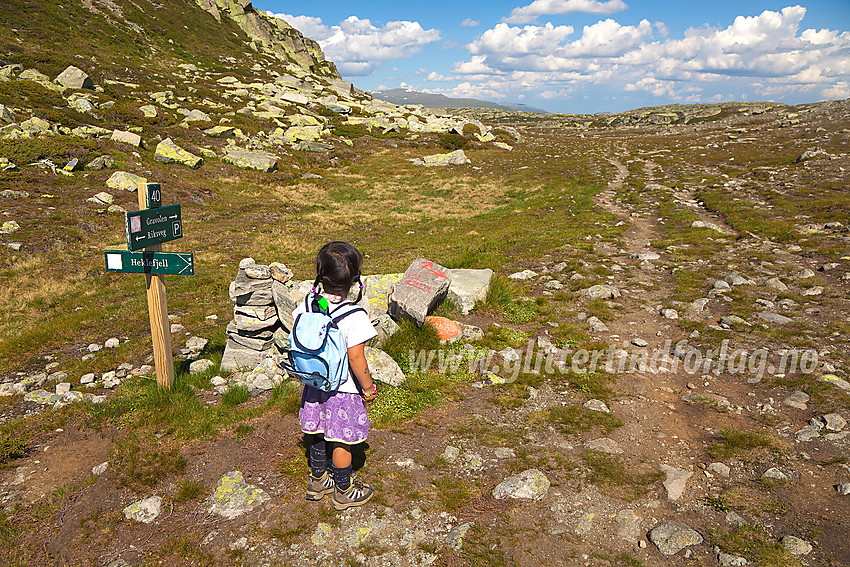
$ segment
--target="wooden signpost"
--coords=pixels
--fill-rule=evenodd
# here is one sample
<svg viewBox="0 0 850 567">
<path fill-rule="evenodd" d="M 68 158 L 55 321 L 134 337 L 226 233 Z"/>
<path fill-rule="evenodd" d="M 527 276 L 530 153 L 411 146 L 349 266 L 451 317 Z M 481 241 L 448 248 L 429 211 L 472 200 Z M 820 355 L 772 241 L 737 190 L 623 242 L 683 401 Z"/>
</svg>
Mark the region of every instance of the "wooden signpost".
<svg viewBox="0 0 850 567">
<path fill-rule="evenodd" d="M 158 183 L 139 183 L 138 188 L 139 211 L 125 213 L 127 244 L 128 250 L 104 250 L 106 271 L 129 273 L 145 273 L 147 295 L 157 381 L 160 387 L 171 389 L 174 374 L 171 338 L 163 274 L 194 275 L 193 253 L 162 253 L 162 243 L 182 238 L 182 220 L 180 214 L 180 205 L 161 206 L 161 189 Z"/>
</svg>

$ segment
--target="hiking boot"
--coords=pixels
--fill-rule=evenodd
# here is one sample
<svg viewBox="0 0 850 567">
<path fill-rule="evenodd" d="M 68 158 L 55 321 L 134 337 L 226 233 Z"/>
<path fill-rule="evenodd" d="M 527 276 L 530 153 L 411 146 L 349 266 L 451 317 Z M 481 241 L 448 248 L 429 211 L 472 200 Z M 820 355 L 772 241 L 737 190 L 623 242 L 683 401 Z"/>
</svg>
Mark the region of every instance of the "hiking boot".
<svg viewBox="0 0 850 567">
<path fill-rule="evenodd" d="M 375 493 L 371 485 L 365 484 L 358 480 L 352 480 L 351 484 L 347 490 L 343 491 L 337 488 L 334 492 L 333 501 L 333 505 L 336 510 L 344 510 L 351 507 L 361 506 L 369 501 Z"/>
<path fill-rule="evenodd" d="M 308 483 L 306 493 L 306 499 L 312 501 L 318 501 L 322 499 L 324 495 L 329 494 L 334 491 L 334 481 L 332 476 L 326 470 L 321 477 L 316 478 L 312 474 L 308 474 Z"/>
</svg>

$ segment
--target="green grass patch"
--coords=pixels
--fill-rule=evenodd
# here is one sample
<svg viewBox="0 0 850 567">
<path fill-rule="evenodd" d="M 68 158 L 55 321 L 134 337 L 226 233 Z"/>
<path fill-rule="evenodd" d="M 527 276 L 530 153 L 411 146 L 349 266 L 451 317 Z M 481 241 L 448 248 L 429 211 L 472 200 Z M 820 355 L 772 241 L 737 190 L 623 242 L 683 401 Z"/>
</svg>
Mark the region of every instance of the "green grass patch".
<svg viewBox="0 0 850 567">
<path fill-rule="evenodd" d="M 719 432 L 720 438 L 709 450 L 710 455 L 717 460 L 725 460 L 733 458 L 741 458 L 746 456 L 756 449 L 766 448 L 779 447 L 778 440 L 768 434 L 757 431 L 741 431 L 734 429 L 724 429 Z"/>
<path fill-rule="evenodd" d="M 247 385 L 242 384 L 240 385 L 230 385 L 227 389 L 221 396 L 221 403 L 223 407 L 231 408 L 242 404 L 246 402 L 250 399 L 250 394 Z"/>
<path fill-rule="evenodd" d="M 580 406 L 561 406 L 546 410 L 545 421 L 555 426 L 556 429 L 567 435 L 574 435 L 590 431 L 599 432 L 606 434 L 623 425 L 622 421 L 612 414 L 602 412 L 592 411 Z"/>
<path fill-rule="evenodd" d="M 423 325 L 420 329 L 414 322 L 405 320 L 400 323 L 399 330 L 389 337 L 382 349 L 398 363 L 404 373 L 411 372 L 411 352 L 415 358 L 421 352 L 434 351 L 440 348 L 440 340 L 435 329 L 429 325 Z"/>
<path fill-rule="evenodd" d="M 113 467 L 116 484 L 140 492 L 156 485 L 164 478 L 181 473 L 185 466 L 185 461 L 179 454 L 177 448 L 170 448 L 162 447 L 152 442 L 142 442 L 137 435 L 132 435 L 116 441 L 113 457 Z"/>
<path fill-rule="evenodd" d="M 176 504 L 180 504 L 188 501 L 197 499 L 201 494 L 204 488 L 204 485 L 202 481 L 198 479 L 183 479 L 180 483 L 171 499 Z"/>
<path fill-rule="evenodd" d="M 396 425 L 400 422 L 411 418 L 418 414 L 426 408 L 438 405 L 448 399 L 456 399 L 461 389 L 462 385 L 472 380 L 472 375 L 461 368 L 458 372 L 441 374 L 434 372 L 419 372 L 408 375 L 403 383 L 397 387 L 383 385 L 380 389 L 376 400 L 371 403 L 369 411 L 370 420 L 374 426 L 381 427 Z"/>
<path fill-rule="evenodd" d="M 665 475 L 662 471 L 652 471 L 641 473 L 635 471 L 635 467 L 624 462 L 620 457 L 594 451 L 585 451 L 582 455 L 583 460 L 590 470 L 587 476 L 588 481 L 598 485 L 607 494 L 628 501 L 632 501 L 648 493 L 653 485 Z"/>
<path fill-rule="evenodd" d="M 453 477 L 441 477 L 433 481 L 440 503 L 444 509 L 451 511 L 457 510 L 471 501 L 476 492 L 472 484 L 468 481 Z"/>
<path fill-rule="evenodd" d="M 760 567 L 797 567 L 801 564 L 783 546 L 778 539 L 771 535 L 758 525 L 746 524 L 729 531 L 723 530 L 710 530 L 710 537 L 712 544 L 717 546 L 724 552 L 745 557 L 750 563 Z"/>
</svg>

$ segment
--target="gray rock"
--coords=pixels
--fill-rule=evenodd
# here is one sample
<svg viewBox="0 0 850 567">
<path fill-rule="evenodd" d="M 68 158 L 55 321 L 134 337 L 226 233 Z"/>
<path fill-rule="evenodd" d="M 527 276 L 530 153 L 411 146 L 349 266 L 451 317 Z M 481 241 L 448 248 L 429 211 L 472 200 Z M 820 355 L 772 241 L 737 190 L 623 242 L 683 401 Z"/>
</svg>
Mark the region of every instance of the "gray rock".
<svg viewBox="0 0 850 567">
<path fill-rule="evenodd" d="M 68 66 L 61 74 L 57 76 L 54 82 L 67 88 L 82 89 L 93 89 L 94 85 L 92 79 L 84 72 L 80 69 L 74 66 Z"/>
<path fill-rule="evenodd" d="M 451 530 L 446 537 L 446 544 L 448 548 L 455 550 L 461 550 L 463 539 L 472 526 L 472 523 L 468 522 L 455 527 Z"/>
<path fill-rule="evenodd" d="M 790 277 L 796 280 L 800 280 L 807 279 L 811 278 L 815 276 L 815 272 L 810 269 L 806 268 L 800 270 Z"/>
<path fill-rule="evenodd" d="M 528 269 L 508 275 L 508 278 L 516 280 L 527 280 L 538 276 L 538 273 Z"/>
<path fill-rule="evenodd" d="M 781 543 L 787 552 L 795 556 L 807 555 L 813 550 L 812 545 L 808 542 L 800 538 L 793 536 L 787 535 L 781 538 Z"/>
<path fill-rule="evenodd" d="M 404 382 L 405 376 L 397 363 L 386 353 L 381 350 L 366 346 L 365 349 L 365 354 L 373 379 L 385 384 L 393 386 L 397 386 Z"/>
<path fill-rule="evenodd" d="M 277 170 L 280 158 L 273 154 L 266 152 L 255 150 L 244 149 L 236 146 L 229 146 L 225 148 L 223 159 L 228 162 L 238 167 L 266 172 L 272 172 Z"/>
<path fill-rule="evenodd" d="M 462 324 L 461 326 L 464 339 L 468 341 L 477 341 L 483 339 L 484 335 L 483 329 L 477 326 L 473 325 Z"/>
<path fill-rule="evenodd" d="M 720 462 L 715 462 L 708 465 L 707 470 L 714 473 L 719 475 L 725 478 L 729 477 L 731 470 L 729 466 L 724 463 Z"/>
<path fill-rule="evenodd" d="M 806 426 L 799 430 L 795 433 L 795 437 L 798 442 L 808 442 L 819 437 L 820 435 L 820 430 L 822 429 L 822 425 L 815 425 L 811 424 Z"/>
<path fill-rule="evenodd" d="M 254 368 L 265 358 L 266 352 L 252 349 L 234 341 L 232 337 L 228 336 L 220 367 L 221 372 L 232 372 Z"/>
<path fill-rule="evenodd" d="M 673 521 L 665 521 L 655 527 L 649 532 L 648 537 L 657 547 L 662 554 L 667 556 L 676 554 L 686 547 L 703 543 L 703 537 L 697 532 L 684 523 Z"/>
<path fill-rule="evenodd" d="M 733 329 L 737 327 L 748 327 L 752 326 L 752 325 L 740 317 L 735 315 L 731 315 L 723 317 L 719 320 L 719 325 L 723 328 L 729 329 Z"/>
<path fill-rule="evenodd" d="M 132 132 L 119 130 L 114 130 L 111 136 L 111 140 L 131 145 L 135 147 L 141 147 L 142 143 L 142 139 L 140 135 Z"/>
<path fill-rule="evenodd" d="M 608 326 L 603 322 L 595 316 L 592 316 L 587 319 L 587 323 L 589 327 L 593 332 L 598 333 L 608 332 L 609 330 Z"/>
<path fill-rule="evenodd" d="M 660 311 L 660 314 L 665 318 L 673 320 L 674 319 L 678 319 L 679 317 L 677 310 L 666 308 Z"/>
<path fill-rule="evenodd" d="M 541 500 L 549 490 L 550 482 L 546 476 L 540 471 L 536 469 L 529 469 L 518 474 L 507 478 L 494 488 L 492 494 L 494 498 L 499 499 L 511 498 L 516 499 L 522 499 Z"/>
<path fill-rule="evenodd" d="M 595 399 L 591 399 L 584 403 L 583 407 L 589 410 L 598 412 L 607 413 L 611 413 L 609 408 L 603 401 Z"/>
<path fill-rule="evenodd" d="M 804 392 L 800 391 L 795 391 L 783 401 L 783 404 L 796 409 L 805 410 L 807 409 L 807 403 L 810 399 L 810 396 Z"/>
<path fill-rule="evenodd" d="M 232 470 L 221 477 L 211 498 L 212 503 L 210 512 L 228 519 L 233 519 L 245 513 L 252 511 L 270 500 L 270 496 L 260 488 L 246 483 L 241 472 Z"/>
<path fill-rule="evenodd" d="M 727 282 L 723 280 L 716 280 L 713 285 L 713 289 L 722 292 L 731 291 L 731 285 Z"/>
<path fill-rule="evenodd" d="M 373 345 L 377 348 L 382 347 L 388 338 L 398 330 L 400 326 L 387 314 L 385 313 L 380 315 L 372 321 L 378 335 L 373 341 Z"/>
<path fill-rule="evenodd" d="M 660 259 L 660 254 L 654 251 L 648 250 L 643 250 L 632 254 L 632 258 L 647 261 L 656 260 Z"/>
<path fill-rule="evenodd" d="M 850 391 L 850 382 L 847 381 L 838 377 L 833 374 L 825 374 L 818 377 L 817 380 L 823 382 L 827 382 L 833 384 L 838 387 L 846 391 Z"/>
<path fill-rule="evenodd" d="M 202 111 L 198 109 L 193 109 L 184 117 L 184 122 L 211 122 L 212 120 L 209 115 Z"/>
<path fill-rule="evenodd" d="M 493 271 L 489 269 L 456 269 L 451 271 L 451 282 L 449 288 L 447 297 L 456 304 L 464 315 L 468 314 L 474 307 L 476 301 L 485 300 L 493 275 Z"/>
<path fill-rule="evenodd" d="M 621 292 L 616 287 L 608 285 L 594 285 L 589 288 L 581 290 L 581 293 L 590 299 L 613 299 L 621 297 Z"/>
<path fill-rule="evenodd" d="M 615 519 L 618 525 L 617 530 L 617 535 L 621 538 L 634 544 L 638 542 L 642 536 L 642 520 L 632 509 L 624 509 L 617 512 Z"/>
<path fill-rule="evenodd" d="M 205 338 L 193 336 L 188 339 L 186 343 L 185 348 L 194 353 L 199 353 L 209 344 L 209 340 Z"/>
<path fill-rule="evenodd" d="M 717 552 L 718 560 L 719 564 L 723 567 L 744 567 L 748 565 L 748 561 L 744 558 L 739 556 L 729 554 L 718 550 Z"/>
<path fill-rule="evenodd" d="M 189 370 L 190 374 L 198 374 L 206 372 L 215 367 L 215 363 L 211 360 L 207 359 L 194 360 L 190 365 Z"/>
<path fill-rule="evenodd" d="M 823 420 L 827 429 L 831 431 L 839 431 L 843 430 L 847 423 L 845 419 L 840 415 L 836 413 L 831 413 L 823 416 Z"/>
<path fill-rule="evenodd" d="M 631 344 L 635 346 L 641 347 L 645 347 L 648 346 L 648 342 L 645 340 L 641 338 L 635 338 L 631 340 Z"/>
<path fill-rule="evenodd" d="M 836 485 L 836 489 L 840 495 L 850 495 L 850 482 L 848 483 L 843 483 Z"/>
<path fill-rule="evenodd" d="M 161 513 L 161 497 L 157 496 L 152 496 L 148 498 L 134 503 L 124 508 L 123 511 L 125 518 L 142 523 L 149 524 L 155 520 Z"/>
<path fill-rule="evenodd" d="M 775 313 L 765 312 L 760 312 L 755 315 L 765 321 L 769 323 L 784 325 L 792 322 L 792 319 Z"/>
<path fill-rule="evenodd" d="M 621 454 L 624 452 L 617 442 L 609 438 L 598 438 L 587 442 L 583 445 L 586 449 L 610 454 Z"/>
<path fill-rule="evenodd" d="M 737 526 L 741 526 L 747 523 L 745 519 L 737 513 L 732 511 L 726 513 L 725 519 L 727 523 Z"/>
<path fill-rule="evenodd" d="M 292 312 L 299 304 L 303 302 L 308 292 L 301 288 L 300 282 L 290 281 L 283 283 L 276 280 L 272 282 L 271 291 L 273 303 L 276 307 L 278 316 L 280 321 L 286 329 L 291 331 L 294 323 Z"/>
<path fill-rule="evenodd" d="M 114 168 L 116 164 L 114 158 L 111 156 L 103 155 L 95 158 L 85 166 L 87 170 L 98 171 L 98 170 Z"/>
<path fill-rule="evenodd" d="M 8 123 L 14 123 L 14 117 L 8 107 L 0 103 L 0 121 Z"/>
<path fill-rule="evenodd" d="M 731 274 L 726 276 L 725 280 L 729 283 L 734 286 L 747 285 L 755 285 L 755 282 L 744 277 L 738 274 Z"/>
<path fill-rule="evenodd" d="M 147 179 L 134 174 L 122 171 L 116 171 L 107 179 L 106 184 L 109 188 L 117 190 L 124 190 L 129 192 L 136 191 L 139 183 L 145 183 Z"/>
<path fill-rule="evenodd" d="M 418 258 L 411 263 L 400 281 L 394 285 L 388 300 L 388 309 L 391 316 L 397 320 L 407 318 L 412 320 L 420 327 L 424 324 L 425 318 L 433 307 L 446 296 L 451 283 L 451 272 L 444 267 L 423 258 Z"/>
<path fill-rule="evenodd" d="M 203 163 L 203 158 L 196 156 L 174 143 L 171 138 L 167 138 L 156 146 L 154 158 L 157 162 L 166 164 L 175 163 L 184 165 L 192 169 L 200 167 Z"/>
<path fill-rule="evenodd" d="M 762 478 L 784 482 L 784 481 L 788 481 L 788 477 L 781 471 L 777 467 L 772 467 L 764 472 L 762 475 Z"/>
<path fill-rule="evenodd" d="M 681 397 L 682 401 L 691 404 L 695 404 L 700 403 L 715 407 L 716 409 L 726 411 L 731 409 L 731 404 L 727 398 L 718 394 L 691 392 Z"/>
<path fill-rule="evenodd" d="M 709 302 L 709 298 L 702 298 L 694 301 L 689 305 L 689 311 L 696 314 L 704 313 L 706 307 Z"/>
<path fill-rule="evenodd" d="M 659 467 L 666 473 L 666 477 L 663 483 L 665 489 L 669 500 L 676 501 L 683 495 L 687 481 L 693 474 L 694 472 L 677 469 L 664 464 Z"/>
<path fill-rule="evenodd" d="M 99 476 L 106 472 L 109 464 L 108 461 L 95 466 L 91 469 L 91 473 L 95 476 Z"/>
<path fill-rule="evenodd" d="M 722 234 L 725 234 L 725 231 L 721 227 L 716 224 L 704 221 L 698 220 L 692 223 L 691 228 L 704 228 L 708 229 L 713 230 Z"/>
<path fill-rule="evenodd" d="M 814 287 L 803 290 L 802 295 L 805 296 L 817 296 L 822 295 L 824 291 L 824 287 L 820 286 L 814 286 Z"/>
<path fill-rule="evenodd" d="M 787 291 L 788 289 L 787 285 L 782 282 L 779 278 L 774 277 L 767 280 L 766 279 L 765 286 L 769 287 L 778 291 Z"/>
</svg>

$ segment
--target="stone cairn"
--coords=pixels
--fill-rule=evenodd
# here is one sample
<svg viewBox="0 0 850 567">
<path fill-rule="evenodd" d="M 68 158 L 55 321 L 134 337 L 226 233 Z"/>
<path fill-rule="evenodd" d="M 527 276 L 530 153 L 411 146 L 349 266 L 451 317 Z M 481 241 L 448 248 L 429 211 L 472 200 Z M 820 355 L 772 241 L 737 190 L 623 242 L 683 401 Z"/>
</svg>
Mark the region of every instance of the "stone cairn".
<svg viewBox="0 0 850 567">
<path fill-rule="evenodd" d="M 276 355 L 273 350 L 275 333 L 280 327 L 277 311 L 272 293 L 273 273 L 279 277 L 288 280 L 292 273 L 283 265 L 271 266 L 256 264 L 253 258 L 245 258 L 240 263 L 236 279 L 230 284 L 229 295 L 234 304 L 234 317 L 226 329 L 227 341 L 221 364 L 221 371 L 230 372 L 255 368 L 268 357 Z"/>
</svg>

